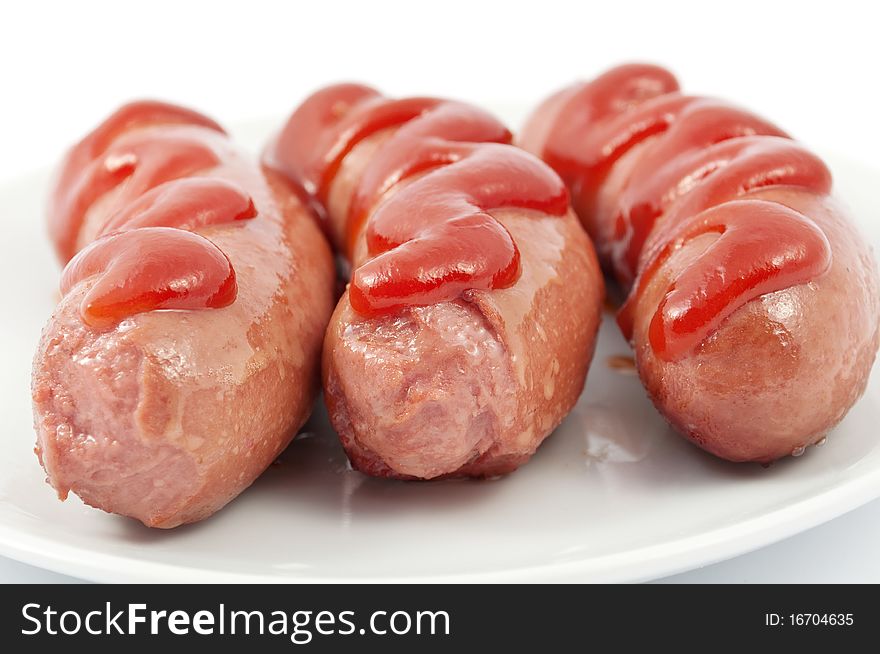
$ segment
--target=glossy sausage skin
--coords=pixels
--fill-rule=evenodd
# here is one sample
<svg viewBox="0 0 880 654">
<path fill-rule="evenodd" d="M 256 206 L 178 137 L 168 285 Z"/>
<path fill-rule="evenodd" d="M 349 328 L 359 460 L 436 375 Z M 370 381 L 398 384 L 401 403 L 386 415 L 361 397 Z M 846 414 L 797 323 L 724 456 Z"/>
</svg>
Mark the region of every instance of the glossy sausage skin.
<svg viewBox="0 0 880 654">
<path fill-rule="evenodd" d="M 722 101 L 682 95 L 672 74 L 655 66 L 634 64 L 615 68 L 591 82 L 573 85 L 549 98 L 531 116 L 517 142 L 546 161 L 565 179 L 582 222 L 595 241 L 603 264 L 628 294 L 617 320 L 634 347 L 639 374 L 653 402 L 674 427 L 704 449 L 728 460 L 765 462 L 800 453 L 825 437 L 862 395 L 878 348 L 880 313 L 877 268 L 871 249 L 852 224 L 844 207 L 831 196 L 832 176 L 822 161 L 769 122 Z"/>
<path fill-rule="evenodd" d="M 151 527 L 168 528 L 206 518 L 242 492 L 283 450 L 310 413 L 317 390 L 320 347 L 333 302 L 334 273 L 331 252 L 313 214 L 277 174 L 262 169 L 237 150 L 214 122 L 186 109 L 155 102 L 137 102 L 120 109 L 70 151 L 62 167 L 49 209 L 51 235 L 61 260 L 67 264 L 62 281 L 63 296 L 43 332 L 34 361 L 32 384 L 38 456 L 61 499 L 72 490 L 88 505 L 137 519 Z"/>
<path fill-rule="evenodd" d="M 491 116 L 469 105 L 427 98 L 391 100 L 362 85 L 339 85 L 319 91 L 298 108 L 266 153 L 265 160 L 300 185 L 325 217 L 326 229 L 352 266 L 351 282 L 335 310 L 325 340 L 323 360 L 324 395 L 332 421 L 354 466 L 369 475 L 410 479 L 428 479 L 452 476 L 494 476 L 512 471 L 527 460 L 572 407 L 582 389 L 593 351 L 603 295 L 602 279 L 592 246 L 569 208 L 567 194 L 559 178 L 539 160 L 509 145 L 510 132 Z"/>
</svg>

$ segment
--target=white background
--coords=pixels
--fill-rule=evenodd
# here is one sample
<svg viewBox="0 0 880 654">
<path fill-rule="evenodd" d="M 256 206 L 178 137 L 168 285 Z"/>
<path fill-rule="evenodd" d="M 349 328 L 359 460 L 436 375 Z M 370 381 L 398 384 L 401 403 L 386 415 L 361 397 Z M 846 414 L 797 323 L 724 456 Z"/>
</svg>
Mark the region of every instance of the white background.
<svg viewBox="0 0 880 654">
<path fill-rule="evenodd" d="M 439 94 L 512 109 L 511 116 L 557 87 L 623 61 L 648 60 L 672 67 L 690 92 L 728 97 L 763 114 L 809 144 L 875 165 L 880 147 L 878 124 L 878 20 L 870 2 L 601 2 L 462 2 L 451 0 L 428 2 L 200 2 L 94 3 L 81 1 L 64 3 L 6 2 L 0 12 L 0 180 L 55 162 L 63 149 L 124 100 L 152 96 L 199 108 L 226 124 L 285 114 L 310 91 L 329 82 L 348 79 L 368 82 L 393 95 Z M 816 530 L 752 555 L 676 578 L 697 581 L 880 581 L 880 569 L 873 554 L 880 549 L 880 504 L 875 503 Z M 0 559 L 0 581 L 55 579 L 32 569 Z"/>
</svg>

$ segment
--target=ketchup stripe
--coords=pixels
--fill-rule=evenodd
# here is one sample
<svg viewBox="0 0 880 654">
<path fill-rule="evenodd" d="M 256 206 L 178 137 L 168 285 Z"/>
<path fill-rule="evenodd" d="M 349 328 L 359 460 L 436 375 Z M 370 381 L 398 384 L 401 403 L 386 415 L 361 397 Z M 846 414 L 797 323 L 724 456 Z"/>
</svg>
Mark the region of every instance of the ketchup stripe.
<svg viewBox="0 0 880 654">
<path fill-rule="evenodd" d="M 132 103 L 117 112 L 72 150 L 65 164 L 54 197 L 51 229 L 60 255 L 68 262 L 60 282 L 64 295 L 86 278 L 97 277 L 81 302 L 80 315 L 84 322 L 93 328 L 109 328 L 130 315 L 157 309 L 198 309 L 226 307 L 236 299 L 237 283 L 229 258 L 210 240 L 186 230 L 253 218 L 258 214 L 250 196 L 234 182 L 218 178 L 191 176 L 222 164 L 222 157 L 211 141 L 224 131 L 212 121 L 189 110 L 153 102 Z M 97 230 L 98 238 L 77 253 L 75 247 L 89 209 L 110 191 L 116 192 L 115 211 L 107 209 Z M 145 126 L 166 126 L 170 129 L 143 130 Z"/>
<path fill-rule="evenodd" d="M 353 272 L 349 295 L 353 309 L 367 316 L 394 311 L 410 305 L 423 305 L 454 299 L 466 290 L 503 288 L 514 284 L 519 276 L 519 252 L 509 232 L 489 214 L 495 208 L 518 207 L 560 217 L 568 210 L 568 194 L 560 178 L 537 159 L 509 145 L 511 133 L 493 117 L 468 105 L 428 98 L 386 100 L 364 86 L 342 85 L 316 92 L 294 114 L 263 160 L 306 189 L 326 208 L 327 196 L 343 159 L 359 142 L 393 126 L 398 128 L 378 149 L 357 184 L 345 217 L 346 228 L 337 245 L 351 256 L 360 237 L 366 238 L 367 258 Z M 405 181 L 409 184 L 383 201 L 388 191 Z M 292 136 L 311 135 L 303 141 Z"/>
<path fill-rule="evenodd" d="M 552 115 L 550 128 L 543 127 L 543 140 L 528 132 L 522 140 L 553 166 L 571 187 L 575 205 L 616 277 L 630 292 L 617 320 L 626 336 L 631 339 L 635 310 L 646 288 L 668 257 L 700 235 L 716 232 L 718 239 L 671 281 L 650 322 L 649 341 L 656 355 L 670 361 L 691 352 L 738 308 L 760 296 L 814 280 L 830 268 L 831 252 L 826 236 L 811 219 L 780 204 L 748 199 L 748 194 L 762 188 L 782 185 L 801 188 L 820 195 L 829 193 L 832 179 L 826 165 L 772 124 L 745 111 L 719 101 L 679 95 L 676 81 L 668 72 L 654 66 L 632 65 L 618 68 L 567 93 L 566 103 Z M 625 177 L 611 178 L 612 167 L 630 152 Z"/>
</svg>

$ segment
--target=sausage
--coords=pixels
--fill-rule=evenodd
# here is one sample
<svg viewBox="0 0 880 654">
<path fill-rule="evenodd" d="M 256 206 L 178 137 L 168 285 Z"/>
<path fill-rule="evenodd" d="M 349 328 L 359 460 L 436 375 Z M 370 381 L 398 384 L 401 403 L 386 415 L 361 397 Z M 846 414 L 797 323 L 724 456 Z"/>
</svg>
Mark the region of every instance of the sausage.
<svg viewBox="0 0 880 654">
<path fill-rule="evenodd" d="M 455 476 L 485 477 L 506 474 L 526 462 L 572 407 L 581 392 L 593 351 L 604 291 L 598 259 L 569 206 L 567 193 L 558 176 L 539 160 L 509 144 L 511 133 L 492 116 L 466 104 L 429 98 L 388 99 L 366 86 L 347 84 L 328 87 L 304 101 L 264 153 L 264 162 L 296 183 L 322 213 L 328 234 L 351 268 L 350 282 L 332 317 L 324 343 L 323 390 L 330 417 L 354 467 L 370 475 L 407 479 L 427 479 Z"/>
<path fill-rule="evenodd" d="M 634 348 L 639 375 L 651 399 L 672 426 L 702 448 L 726 460 L 767 462 L 800 453 L 825 438 L 863 393 L 878 347 L 878 271 L 870 248 L 853 225 L 844 206 L 830 194 L 833 180 L 825 164 L 771 123 L 721 101 L 683 95 L 674 76 L 660 67 L 635 64 L 615 68 L 591 82 L 576 84 L 552 96 L 533 113 L 518 139 L 518 144 L 547 161 L 565 180 L 578 214 L 596 244 L 602 264 L 628 293 L 617 320 Z"/>
<path fill-rule="evenodd" d="M 218 124 L 190 110 L 158 102 L 138 102 L 122 107 L 70 151 L 61 169 L 49 207 L 50 234 L 60 259 L 66 263 L 61 285 L 63 296 L 43 332 L 33 364 L 32 390 L 38 455 L 52 485 L 63 500 L 71 490 L 90 506 L 137 519 L 151 527 L 169 528 L 207 518 L 244 490 L 283 450 L 310 413 L 318 389 L 320 348 L 334 300 L 334 269 L 331 251 L 313 213 L 278 174 L 263 170 L 236 149 Z"/>
</svg>

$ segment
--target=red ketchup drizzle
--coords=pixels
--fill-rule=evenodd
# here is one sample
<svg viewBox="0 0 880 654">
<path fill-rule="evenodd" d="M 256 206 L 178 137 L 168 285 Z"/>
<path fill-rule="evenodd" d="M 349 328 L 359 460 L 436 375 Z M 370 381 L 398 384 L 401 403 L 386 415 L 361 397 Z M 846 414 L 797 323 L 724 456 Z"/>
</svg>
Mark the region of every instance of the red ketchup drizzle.
<svg viewBox="0 0 880 654">
<path fill-rule="evenodd" d="M 99 235 L 142 227 L 172 226 L 182 230 L 191 231 L 199 227 L 255 218 L 257 212 L 252 200 L 239 186 L 221 179 L 194 177 L 166 182 L 148 191 L 108 219 Z"/>
<path fill-rule="evenodd" d="M 691 351 L 720 325 L 734 310 L 756 297 L 802 283 L 823 274 L 830 266 L 830 247 L 824 233 L 811 221 L 798 212 L 778 203 L 755 199 L 724 202 L 679 222 L 666 235 L 668 239 L 662 249 L 652 256 L 643 271 L 642 277 L 650 278 L 674 250 L 683 246 L 696 237 L 713 232 L 720 235 L 669 287 L 650 322 L 649 339 L 654 351 L 668 359 L 675 359 Z M 632 330 L 633 299 L 631 294 L 619 317 L 619 322 L 629 338 Z"/>
<path fill-rule="evenodd" d="M 387 100 L 366 87 L 345 84 L 316 93 L 297 110 L 265 158 L 268 165 L 276 167 L 326 204 L 328 191 L 344 157 L 361 141 L 389 127 L 400 127 L 379 148 L 356 187 L 349 208 L 343 245 L 351 256 L 360 234 L 365 233 L 368 259 L 354 271 L 349 291 L 351 306 L 361 314 L 371 315 L 453 299 L 468 289 L 500 289 L 514 284 L 520 275 L 519 250 L 507 230 L 487 212 L 504 206 L 532 209 L 560 217 L 568 210 L 568 194 L 562 181 L 538 159 L 509 146 L 510 132 L 492 116 L 467 105 L 427 98 Z M 383 202 L 382 197 L 394 186 L 423 172 L 422 176 Z"/>
<path fill-rule="evenodd" d="M 183 230 L 166 227 L 147 227 L 136 230 L 112 233 L 93 242 L 78 253 L 66 267 L 62 276 L 61 289 L 64 295 L 82 280 L 93 275 L 100 275 L 81 301 L 80 313 L 84 322 L 93 328 L 106 328 L 133 314 L 159 309 L 185 309 L 218 308 L 227 306 L 235 300 L 237 287 L 234 271 L 226 255 L 204 237 Z"/>
<path fill-rule="evenodd" d="M 206 238 L 187 230 L 253 218 L 258 214 L 249 195 L 233 182 L 212 177 L 187 177 L 195 173 L 218 166 L 223 161 L 205 134 L 222 130 L 212 121 L 188 110 L 153 102 L 127 104 L 73 149 L 64 165 L 54 197 L 50 227 L 60 255 L 68 261 L 61 284 L 64 295 L 87 277 L 98 276 L 80 303 L 80 318 L 92 328 L 107 328 L 136 313 L 160 309 L 188 309 L 219 308 L 231 304 L 237 296 L 235 273 L 226 255 Z M 118 188 L 115 206 L 98 229 L 98 238 L 76 254 L 77 239 L 89 208 L 106 193 Z M 148 125 L 193 126 L 210 130 L 136 131 Z"/>
<path fill-rule="evenodd" d="M 67 262 L 75 253 L 75 244 L 85 211 L 90 205 L 77 197 L 88 190 L 79 182 L 85 168 L 93 165 L 121 135 L 136 129 L 156 124 L 198 125 L 222 133 L 226 133 L 219 125 L 210 119 L 189 109 L 155 101 L 140 101 L 127 104 L 120 108 L 76 145 L 67 155 L 59 173 L 50 202 L 48 216 L 50 235 L 63 262 Z M 132 172 L 132 162 L 116 161 L 116 166 L 111 159 L 109 174 L 113 176 L 114 168 L 117 176 L 116 183 Z"/>
<path fill-rule="evenodd" d="M 345 156 L 362 140 L 383 129 L 398 127 L 441 102 L 431 98 L 415 98 L 393 101 L 386 99 L 373 89 L 358 84 L 341 84 L 326 88 L 310 96 L 294 113 L 264 157 L 265 164 L 282 172 L 288 179 L 298 182 L 308 195 L 314 196 L 322 207 L 326 205 L 329 188 Z"/>
<path fill-rule="evenodd" d="M 465 143 L 493 142 L 505 144 L 510 142 L 512 136 L 509 130 L 491 115 L 471 106 L 455 102 L 444 102 L 428 113 L 402 126 L 376 154 L 358 184 L 350 204 L 346 230 L 349 251 L 360 234 L 372 207 L 376 206 L 384 194 L 401 181 L 423 172 L 460 161 L 463 155 L 473 150 L 454 146 L 452 142 Z"/>
<path fill-rule="evenodd" d="M 578 209 L 587 222 L 612 227 L 601 232 L 614 235 L 607 248 L 617 279 L 632 289 L 617 319 L 627 339 L 632 337 L 634 311 L 644 290 L 669 256 L 694 238 L 711 232 L 720 236 L 671 282 L 649 326 L 649 341 L 656 355 L 668 361 L 680 358 L 698 346 L 735 310 L 757 297 L 814 280 L 830 267 L 831 251 L 825 235 L 811 219 L 781 204 L 744 197 L 759 189 L 781 185 L 827 194 L 831 187 L 831 175 L 823 163 L 773 125 L 746 112 L 714 100 L 681 96 L 676 82 L 667 71 L 652 66 L 634 65 L 617 68 L 594 81 L 559 95 L 538 112 L 553 112 L 553 124 L 543 135 L 543 142 L 533 134 L 523 142 L 543 156 L 571 185 Z M 597 200 L 613 164 L 634 147 L 642 144 L 610 212 L 600 210 Z"/>
<path fill-rule="evenodd" d="M 590 216 L 600 184 L 614 163 L 637 143 L 666 129 L 680 109 L 682 98 L 676 92 L 679 84 L 668 71 L 654 66 L 630 65 L 621 67 L 588 83 L 578 85 L 559 93 L 537 110 L 539 114 L 551 115 L 549 128 L 532 140 L 527 132 L 521 136 L 522 146 L 540 156 L 558 172 L 571 191 L 573 205 L 582 215 Z M 639 117 L 633 113 L 643 102 L 656 97 L 663 97 L 655 112 Z M 631 119 L 619 125 L 612 122 L 623 113 Z"/>
</svg>

